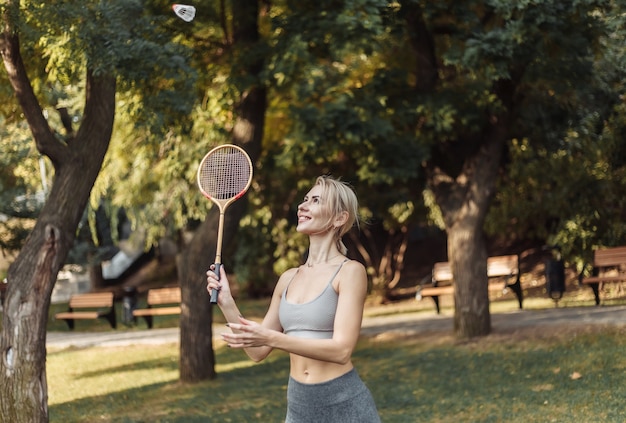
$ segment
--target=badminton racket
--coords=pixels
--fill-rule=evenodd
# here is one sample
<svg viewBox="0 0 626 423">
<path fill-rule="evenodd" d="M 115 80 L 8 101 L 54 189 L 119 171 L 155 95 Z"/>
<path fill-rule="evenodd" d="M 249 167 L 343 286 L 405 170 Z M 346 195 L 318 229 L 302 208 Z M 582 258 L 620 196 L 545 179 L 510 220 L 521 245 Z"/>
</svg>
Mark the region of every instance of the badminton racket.
<svg viewBox="0 0 626 423">
<path fill-rule="evenodd" d="M 191 22 L 194 18 L 196 13 L 196 8 L 190 5 L 176 4 L 172 4 L 172 8 L 175 14 L 182 19 L 187 22 Z"/>
<path fill-rule="evenodd" d="M 219 219 L 215 263 L 215 272 L 219 281 L 221 264 L 221 254 L 225 211 L 229 205 L 243 196 L 248 189 L 252 180 L 253 170 L 252 161 L 243 149 L 235 145 L 227 144 L 216 147 L 208 152 L 200 163 L 197 174 L 197 183 L 202 194 L 218 206 L 219 210 Z M 211 291 L 211 303 L 217 303 L 218 289 Z"/>
</svg>

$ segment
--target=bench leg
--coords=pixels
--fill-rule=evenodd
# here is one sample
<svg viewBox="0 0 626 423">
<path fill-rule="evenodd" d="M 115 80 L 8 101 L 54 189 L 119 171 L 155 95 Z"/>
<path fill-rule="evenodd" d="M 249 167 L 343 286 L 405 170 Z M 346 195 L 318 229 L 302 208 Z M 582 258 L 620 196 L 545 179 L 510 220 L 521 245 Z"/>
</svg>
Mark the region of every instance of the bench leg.
<svg viewBox="0 0 626 423">
<path fill-rule="evenodd" d="M 516 295 L 518 300 L 519 305 L 519 309 L 522 309 L 523 297 L 523 292 L 521 286 L 520 280 L 518 279 L 515 284 L 506 286 L 512 289 Z"/>
<path fill-rule="evenodd" d="M 152 329 L 153 325 L 153 316 L 149 315 L 145 315 L 147 316 L 143 316 L 144 320 L 145 320 L 148 327 L 148 329 Z"/>
<path fill-rule="evenodd" d="M 431 297 L 433 300 L 434 301 L 437 313 L 438 314 L 440 314 L 440 309 L 439 296 L 435 296 L 437 295 Z"/>
<path fill-rule="evenodd" d="M 63 319 L 67 324 L 70 330 L 73 330 L 74 328 L 74 319 Z"/>
<path fill-rule="evenodd" d="M 101 316 L 107 320 L 113 329 L 116 329 L 117 323 L 115 308 L 114 304 L 111 308 L 110 312 L 105 315 Z"/>
<path fill-rule="evenodd" d="M 591 283 L 589 284 L 593 291 L 595 299 L 595 303 L 596 305 L 600 305 L 599 285 L 599 284 L 600 283 Z"/>
</svg>

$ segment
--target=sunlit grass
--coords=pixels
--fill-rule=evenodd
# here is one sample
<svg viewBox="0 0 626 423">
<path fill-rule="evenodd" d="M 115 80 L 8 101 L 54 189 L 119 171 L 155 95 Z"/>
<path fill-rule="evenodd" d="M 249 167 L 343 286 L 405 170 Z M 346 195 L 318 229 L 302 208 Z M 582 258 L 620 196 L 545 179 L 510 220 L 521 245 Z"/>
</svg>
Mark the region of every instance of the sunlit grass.
<svg viewBox="0 0 626 423">
<path fill-rule="evenodd" d="M 49 376 L 49 404 L 60 404 L 89 397 L 121 392 L 151 384 L 173 382 L 178 379 L 178 345 L 165 345 L 157 348 L 140 346 L 101 349 L 97 348 L 81 349 L 71 349 L 48 353 L 47 363 L 48 375 L 57 375 L 53 378 Z"/>
<path fill-rule="evenodd" d="M 568 422 L 624 422 L 626 418 L 623 400 L 626 396 L 626 385 L 622 382 L 626 369 L 626 329 L 594 328 L 509 335 L 491 335 L 479 340 L 461 343 L 448 336 L 392 338 L 380 337 L 361 340 L 354 358 L 355 366 L 372 392 L 384 422 Z M 48 379 L 50 395 L 50 422 L 280 422 L 284 419 L 289 362 L 286 353 L 274 353 L 266 363 L 254 364 L 239 350 L 216 346 L 217 379 L 192 385 L 178 383 L 178 345 L 164 345 L 55 351 L 48 354 Z"/>
<path fill-rule="evenodd" d="M 137 422 L 250 421 L 273 421 L 270 413 L 284 413 L 288 362 L 285 354 L 277 353 L 266 363 L 259 365 L 249 360 L 242 351 L 229 349 L 222 345 L 216 347 L 217 362 L 216 369 L 219 376 L 215 380 L 192 385 L 181 384 L 178 380 L 178 344 L 170 344 L 159 346 L 135 346 L 120 348 L 94 348 L 57 351 L 48 354 L 48 373 L 50 422 L 83 422 L 104 421 Z M 280 391 L 279 397 L 267 397 L 263 394 L 267 388 L 270 393 Z"/>
<path fill-rule="evenodd" d="M 50 382 L 49 393 L 49 405 L 60 404 L 100 395 L 106 395 L 155 384 L 174 383 L 178 382 L 178 362 L 179 346 L 175 344 L 167 344 L 160 346 L 135 346 L 110 348 L 67 349 L 49 353 L 47 367 L 49 375 L 58 375 Z M 225 348 L 222 344 L 216 348 L 221 360 L 216 366 L 216 372 L 220 374 L 256 366 L 243 354 L 219 354 Z"/>
</svg>

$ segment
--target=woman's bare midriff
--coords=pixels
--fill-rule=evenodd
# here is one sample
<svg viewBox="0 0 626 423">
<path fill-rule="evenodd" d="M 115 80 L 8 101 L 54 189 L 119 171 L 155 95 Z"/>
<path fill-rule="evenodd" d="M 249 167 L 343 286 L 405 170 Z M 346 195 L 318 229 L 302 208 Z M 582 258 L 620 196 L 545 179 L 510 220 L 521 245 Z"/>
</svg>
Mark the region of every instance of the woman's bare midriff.
<svg viewBox="0 0 626 423">
<path fill-rule="evenodd" d="M 327 382 L 345 374 L 353 369 L 353 363 L 349 362 L 345 364 L 339 364 L 316 360 L 293 354 L 290 354 L 290 376 L 298 382 L 309 384 Z"/>
</svg>

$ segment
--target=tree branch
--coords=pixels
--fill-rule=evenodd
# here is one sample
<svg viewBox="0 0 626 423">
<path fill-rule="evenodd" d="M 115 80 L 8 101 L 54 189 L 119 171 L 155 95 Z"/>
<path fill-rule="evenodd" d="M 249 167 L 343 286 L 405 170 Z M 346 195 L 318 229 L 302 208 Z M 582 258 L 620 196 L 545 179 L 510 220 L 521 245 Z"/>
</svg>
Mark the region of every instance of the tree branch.
<svg viewBox="0 0 626 423">
<path fill-rule="evenodd" d="M 66 146 L 59 141 L 51 130 L 44 116 L 29 79 L 21 56 L 19 38 L 10 18 L 10 12 L 3 14 L 4 29 L 0 38 L 0 51 L 9 79 L 34 138 L 38 151 L 49 157 L 55 166 L 59 165 L 63 160 L 66 154 Z"/>
</svg>

